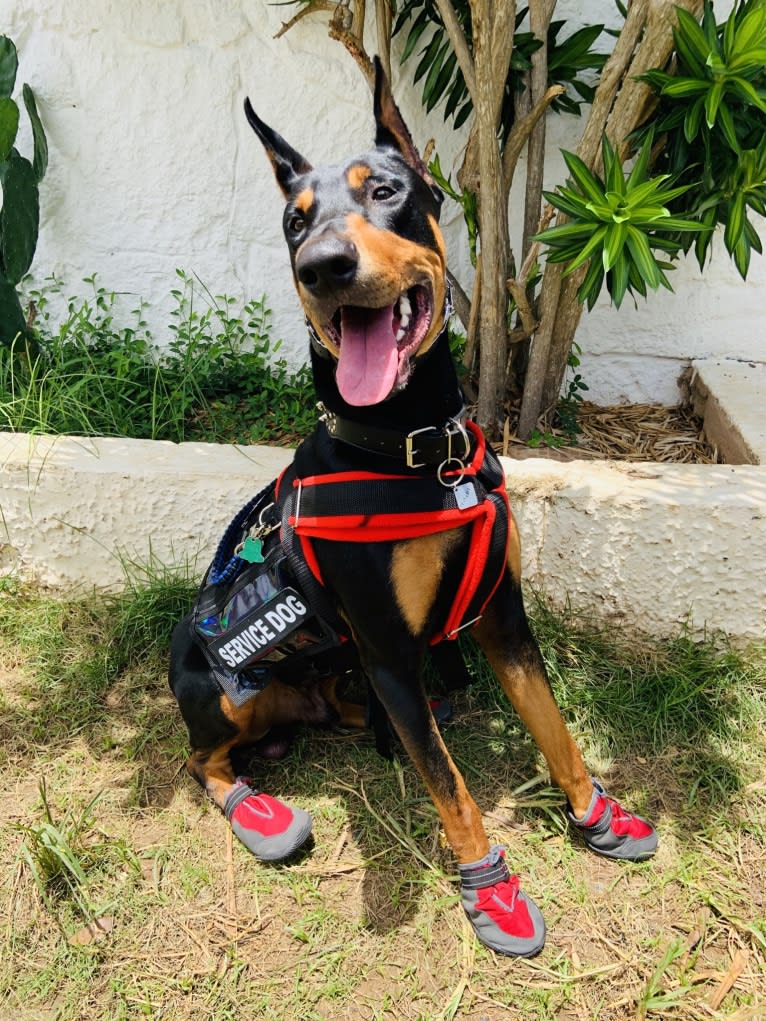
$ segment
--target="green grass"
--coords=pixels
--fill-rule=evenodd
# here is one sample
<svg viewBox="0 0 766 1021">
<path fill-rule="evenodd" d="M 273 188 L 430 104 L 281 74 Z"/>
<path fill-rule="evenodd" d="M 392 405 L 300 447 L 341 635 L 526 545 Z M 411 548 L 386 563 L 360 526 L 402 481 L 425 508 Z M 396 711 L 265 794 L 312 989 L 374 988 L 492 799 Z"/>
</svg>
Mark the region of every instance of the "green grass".
<svg viewBox="0 0 766 1021">
<path fill-rule="evenodd" d="M 559 703 L 589 762 L 621 797 L 656 820 L 662 841 L 655 861 L 633 867 L 605 861 L 583 850 L 566 830 L 563 796 L 550 785 L 538 753 L 468 642 L 476 683 L 455 697 L 456 719 L 445 737 L 484 816 L 490 838 L 506 844 L 526 889 L 542 907 L 550 930 L 540 958 L 526 962 L 498 958 L 476 944 L 459 907 L 454 864 L 435 811 L 410 763 L 379 759 L 369 736 L 317 730 L 300 734 L 286 760 L 250 765 L 267 790 L 312 811 L 315 837 L 312 851 L 285 866 L 261 866 L 230 838 L 225 822 L 182 771 L 186 737 L 166 681 L 166 646 L 171 627 L 194 596 L 190 582 L 151 564 L 118 597 L 59 601 L 7 581 L 0 593 L 0 754 L 4 779 L 0 886 L 6 910 L 0 966 L 0 996 L 9 1017 L 82 1021 L 144 1018 L 398 1021 L 402 1019 L 600 1019 L 673 1018 L 683 1020 L 766 1017 L 766 790 L 763 764 L 766 759 L 766 661 L 761 652 L 744 659 L 720 642 L 696 642 L 684 632 L 663 642 L 603 628 L 577 614 L 555 615 L 538 603 L 532 613 Z M 715 1010 L 708 1005 L 739 952 L 747 955 L 744 969 Z M 94 917 L 109 921 L 106 931 L 83 930 Z"/>
<path fill-rule="evenodd" d="M 122 297 L 101 287 L 94 276 L 85 281 L 92 292 L 86 299 L 69 299 L 63 321 L 55 322 L 49 310 L 50 299 L 61 286 L 53 280 L 45 291 L 28 295 L 35 309 L 36 353 L 28 354 L 19 344 L 12 350 L 0 348 L 0 429 L 24 432 L 158 439 L 248 443 L 290 441 L 303 434 L 315 423 L 313 384 L 306 366 L 294 372 L 277 355 L 279 344 L 271 338 L 270 313 L 263 299 L 246 303 L 240 308 L 231 296 L 214 296 L 192 276 L 179 271 L 179 287 L 171 291 L 175 305 L 160 347 L 146 327 L 143 305 L 126 313 Z"/>
</svg>

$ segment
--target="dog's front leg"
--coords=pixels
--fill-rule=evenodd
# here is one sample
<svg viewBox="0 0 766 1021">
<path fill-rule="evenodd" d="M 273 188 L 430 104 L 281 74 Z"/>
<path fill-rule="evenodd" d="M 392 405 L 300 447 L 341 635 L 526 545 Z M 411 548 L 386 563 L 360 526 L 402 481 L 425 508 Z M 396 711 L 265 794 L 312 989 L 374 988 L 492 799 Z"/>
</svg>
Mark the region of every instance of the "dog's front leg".
<svg viewBox="0 0 766 1021">
<path fill-rule="evenodd" d="M 366 663 L 366 670 L 377 695 L 390 717 L 395 730 L 423 779 L 440 816 L 448 840 L 459 862 L 462 904 L 479 939 L 494 950 L 510 956 L 532 956 L 542 948 L 545 937 L 545 925 L 539 909 L 520 889 L 518 877 L 511 874 L 506 863 L 504 848 L 490 846 L 476 805 L 442 740 L 424 696 L 416 673 L 404 674 L 400 668 L 383 663 Z"/>
<path fill-rule="evenodd" d="M 416 671 L 405 676 L 400 667 L 377 663 L 365 665 L 368 677 L 399 738 L 422 778 L 442 821 L 446 837 L 460 863 L 473 862 L 487 854 L 489 844 L 481 819 L 480 813 L 444 743 L 429 708 Z"/>
</svg>

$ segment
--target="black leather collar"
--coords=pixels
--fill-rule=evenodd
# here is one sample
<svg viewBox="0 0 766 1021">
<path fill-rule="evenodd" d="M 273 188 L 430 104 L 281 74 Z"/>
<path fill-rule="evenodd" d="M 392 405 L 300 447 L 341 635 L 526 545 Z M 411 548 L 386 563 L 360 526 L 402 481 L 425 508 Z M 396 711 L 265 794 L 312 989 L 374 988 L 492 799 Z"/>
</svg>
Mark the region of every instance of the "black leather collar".
<svg viewBox="0 0 766 1021">
<path fill-rule="evenodd" d="M 363 425 L 337 415 L 320 403 L 318 407 L 321 413 L 320 420 L 324 422 L 331 437 L 363 450 L 403 460 L 408 468 L 435 467 L 451 461 L 465 462 L 471 454 L 471 439 L 464 425 L 466 415 L 465 408 L 457 417 L 448 419 L 441 427 L 431 426 L 404 433 L 375 426 Z"/>
</svg>

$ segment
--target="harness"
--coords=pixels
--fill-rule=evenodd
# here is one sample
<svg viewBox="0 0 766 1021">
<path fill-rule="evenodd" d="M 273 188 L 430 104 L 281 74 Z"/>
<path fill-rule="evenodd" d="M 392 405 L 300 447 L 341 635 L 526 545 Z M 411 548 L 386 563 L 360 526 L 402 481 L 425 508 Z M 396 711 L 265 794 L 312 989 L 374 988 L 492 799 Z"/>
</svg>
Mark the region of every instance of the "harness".
<svg viewBox="0 0 766 1021">
<path fill-rule="evenodd" d="M 242 704 L 277 677 L 289 682 L 301 664 L 345 643 L 350 635 L 325 587 L 313 544 L 316 539 L 354 543 L 401 541 L 470 526 L 470 543 L 465 569 L 446 618 L 429 639 L 431 645 L 455 638 L 461 630 L 477 623 L 502 578 L 508 551 L 510 510 L 500 463 L 476 424 L 451 420 L 443 430 L 419 430 L 406 436 L 380 429 L 358 434 L 359 427 L 325 413 L 324 420 L 330 434 L 350 444 L 389 454 L 392 443 L 401 445 L 409 473 L 352 471 L 297 477 L 293 465 L 243 507 L 227 528 L 203 580 L 190 622 L 191 634 L 203 650 L 216 680 L 236 705 Z"/>
<path fill-rule="evenodd" d="M 471 535 L 465 570 L 444 624 L 430 638 L 431 645 L 456 638 L 459 631 L 476 623 L 500 581 L 507 558 L 510 512 L 501 465 L 477 426 L 469 421 L 463 430 L 465 461 L 454 454 L 445 458 L 435 471 L 415 475 L 393 474 L 359 471 L 293 478 L 287 494 L 283 490 L 284 474 L 278 482 L 276 497 L 282 508 L 282 536 L 293 561 L 299 555 L 307 566 L 317 586 L 324 584 L 311 540 L 319 539 L 355 543 L 364 543 L 408 540 L 470 525 Z"/>
</svg>

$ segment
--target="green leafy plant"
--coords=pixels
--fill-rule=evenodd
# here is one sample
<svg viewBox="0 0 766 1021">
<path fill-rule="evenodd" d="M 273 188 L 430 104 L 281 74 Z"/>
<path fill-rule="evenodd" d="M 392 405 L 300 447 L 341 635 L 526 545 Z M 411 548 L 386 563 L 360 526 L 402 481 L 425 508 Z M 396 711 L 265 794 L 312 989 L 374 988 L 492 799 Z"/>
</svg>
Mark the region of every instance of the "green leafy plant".
<svg viewBox="0 0 766 1021">
<path fill-rule="evenodd" d="M 16 287 L 30 268 L 37 244 L 39 221 L 39 185 L 47 170 L 48 154 L 46 138 L 37 110 L 34 94 L 26 83 L 22 89 L 23 101 L 31 124 L 34 150 L 32 161 L 21 155 L 15 147 L 20 117 L 18 105 L 11 97 L 16 81 L 18 58 L 15 44 L 6 36 L 0 36 L 0 182 L 2 186 L 2 206 L 0 210 L 0 345 L 8 346 L 20 335 L 27 336 L 26 322 Z"/>
<path fill-rule="evenodd" d="M 41 822 L 18 826 L 24 837 L 20 849 L 21 857 L 28 867 L 41 896 L 48 907 L 53 908 L 57 899 L 65 898 L 71 900 L 85 920 L 93 919 L 98 912 L 89 895 L 89 877 L 94 871 L 115 863 L 136 865 L 135 858 L 123 841 L 110 839 L 95 831 L 93 813 L 100 796 L 96 795 L 79 814 L 69 810 L 59 820 L 55 819 L 48 797 L 46 785 L 43 780 L 39 787 L 43 818 Z"/>
<path fill-rule="evenodd" d="M 452 117 L 455 129 L 461 127 L 473 111 L 473 103 L 435 0 L 407 0 L 400 8 L 392 35 L 409 28 L 400 60 L 404 64 L 412 56 L 421 40 L 425 39 L 413 77 L 415 83 L 423 79 L 422 103 L 429 111 L 445 99 L 444 120 Z M 594 50 L 593 45 L 605 29 L 601 24 L 584 26 L 562 41 L 558 38 L 566 21 L 550 22 L 547 34 L 549 84 L 559 84 L 569 88 L 552 102 L 552 109 L 579 115 L 583 102 L 592 102 L 594 87 L 583 73 L 601 70 L 607 56 Z M 514 46 L 506 80 L 501 119 L 501 142 L 505 141 L 515 118 L 514 100 L 525 88 L 523 75 L 530 70 L 532 56 L 542 45 L 532 32 L 520 30 L 528 14 L 526 6 L 517 12 Z M 455 3 L 455 13 L 469 46 L 473 46 L 470 6 L 466 0 Z"/>
<path fill-rule="evenodd" d="M 68 299 L 65 319 L 56 323 L 50 311 L 51 297 L 62 288 L 55 279 L 44 289 L 28 294 L 36 309 L 36 354 L 21 360 L 16 354 L 25 347 L 24 337 L 0 350 L 0 428 L 16 431 L 79 435 L 105 435 L 138 438 L 248 443 L 298 438 L 312 427 L 316 418 L 313 388 L 308 368 L 292 371 L 285 360 L 275 357 L 280 346 L 271 339 L 270 313 L 263 299 L 250 301 L 239 310 L 233 297 L 214 296 L 194 278 L 178 270 L 181 285 L 172 292 L 176 305 L 171 314 L 169 346 L 160 350 L 147 327 L 142 303 L 126 315 L 119 295 L 101 286 L 94 275 L 86 281 L 92 290 L 86 299 Z"/>
<path fill-rule="evenodd" d="M 639 152 L 632 168 L 626 176 L 616 153 L 605 135 L 602 141 L 604 172 L 603 179 L 593 172 L 574 153 L 563 153 L 571 178 L 554 192 L 543 192 L 548 201 L 569 217 L 569 222 L 546 229 L 535 237 L 549 247 L 548 260 L 553 263 L 566 263 L 565 276 L 586 265 L 587 270 L 577 293 L 578 299 L 592 309 L 605 281 L 613 301 L 618 308 L 627 292 L 646 295 L 648 287 L 656 290 L 660 285 L 672 290 L 664 271 L 672 267 L 666 260 L 656 257 L 655 250 L 673 257 L 683 246 L 672 234 L 680 232 L 695 232 L 702 229 L 700 223 L 672 215 L 668 205 L 692 185 L 671 186 L 668 174 L 650 178 L 648 172 L 653 138 L 650 133 Z"/>
<path fill-rule="evenodd" d="M 747 276 L 752 250 L 762 253 L 762 244 L 750 214 L 766 215 L 766 5 L 760 0 L 739 0 L 724 23 L 717 25 L 711 0 L 705 0 L 701 24 L 684 10 L 679 11 L 674 36 L 676 55 L 675 74 L 655 68 L 641 76 L 661 98 L 654 120 L 657 132 L 665 135 L 665 144 L 656 165 L 683 181 L 694 179 L 695 186 L 677 207 L 699 220 L 704 228 L 695 241 L 695 254 L 702 268 L 718 224 L 724 225 L 724 244 L 743 278 Z M 679 238 L 685 251 L 690 247 L 689 236 Z"/>
</svg>

